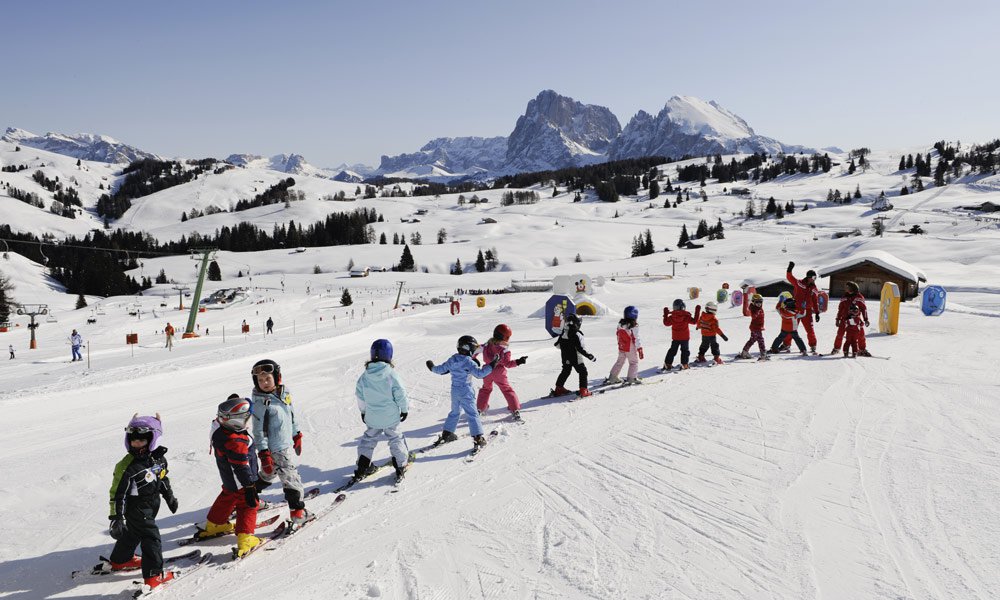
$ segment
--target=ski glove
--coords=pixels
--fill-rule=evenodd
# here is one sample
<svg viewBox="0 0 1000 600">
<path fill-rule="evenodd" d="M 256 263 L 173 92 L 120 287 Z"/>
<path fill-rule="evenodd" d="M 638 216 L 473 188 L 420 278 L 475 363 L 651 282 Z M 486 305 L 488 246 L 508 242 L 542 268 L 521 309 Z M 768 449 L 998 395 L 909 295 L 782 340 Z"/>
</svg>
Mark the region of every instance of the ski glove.
<svg viewBox="0 0 1000 600">
<path fill-rule="evenodd" d="M 596 362 L 596 356 L 592 354 L 588 354 L 590 355 L 586 355 L 586 356 L 590 361 L 595 362 Z"/>
<path fill-rule="evenodd" d="M 127 527 L 124 518 L 120 517 L 111 517 L 112 522 L 110 526 L 109 533 L 113 539 L 118 540 L 122 539 L 127 534 Z"/>
<path fill-rule="evenodd" d="M 401 412 L 400 415 L 400 420 L 401 422 L 406 420 L 408 416 L 408 412 Z"/>
<path fill-rule="evenodd" d="M 639 347 L 637 351 L 639 359 L 643 359 L 644 358 L 643 349 Z"/>
<path fill-rule="evenodd" d="M 432 370 L 434 366 L 434 364 L 432 360 L 427 360 L 426 363 L 425 363 L 428 369 L 428 370 Z"/>
<path fill-rule="evenodd" d="M 366 424 L 367 425 L 365 421 L 365 413 L 361 413 L 361 416 L 362 422 Z"/>
<path fill-rule="evenodd" d="M 168 507 L 172 514 L 176 514 L 179 505 L 177 499 L 172 493 L 167 496 L 164 499 Z"/>
<path fill-rule="evenodd" d="M 515 361 L 517 365 L 522 365 L 526 363 L 528 357 L 527 356 L 524 356 L 520 357 Z"/>
<path fill-rule="evenodd" d="M 250 508 L 254 508 L 258 507 L 259 503 L 259 498 L 258 493 L 254 485 L 250 485 L 242 489 L 246 506 Z"/>
<path fill-rule="evenodd" d="M 815 316 L 815 320 L 816 322 L 820 322 L 820 314 L 817 313 Z"/>
<path fill-rule="evenodd" d="M 723 333 L 719 332 L 721 333 L 719 334 L 722 339 L 727 342 L 729 341 L 728 337 Z"/>
<path fill-rule="evenodd" d="M 791 273 L 790 272 L 794 269 L 795 264 L 793 261 L 789 261 L 787 268 L 787 272 Z"/>
<path fill-rule="evenodd" d="M 302 451 L 302 435 L 301 431 L 296 433 L 293 437 L 293 447 L 295 452 L 297 456 L 300 456 Z"/>
<path fill-rule="evenodd" d="M 500 360 L 500 355 L 498 354 L 493 357 L 493 358 L 490 363 L 490 366 L 495 369 L 498 364 Z"/>
<path fill-rule="evenodd" d="M 260 471 L 267 476 L 273 475 L 275 471 L 275 464 L 272 456 L 270 450 L 261 450 L 258 454 L 260 465 Z"/>
<path fill-rule="evenodd" d="M 864 322 L 865 327 L 869 327 L 870 325 L 871 324 L 867 321 Z"/>
</svg>

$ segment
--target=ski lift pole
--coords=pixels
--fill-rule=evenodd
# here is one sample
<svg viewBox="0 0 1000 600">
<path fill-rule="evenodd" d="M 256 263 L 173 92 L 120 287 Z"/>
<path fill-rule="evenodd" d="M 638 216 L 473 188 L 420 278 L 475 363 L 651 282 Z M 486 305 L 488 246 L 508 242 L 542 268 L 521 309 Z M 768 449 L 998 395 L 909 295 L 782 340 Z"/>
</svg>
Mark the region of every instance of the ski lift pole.
<svg viewBox="0 0 1000 600">
<path fill-rule="evenodd" d="M 209 262 L 216 249 L 212 248 L 206 248 L 191 251 L 201 253 L 201 264 L 199 272 L 199 276 L 191 303 L 191 308 L 187 324 L 181 339 L 193 338 L 199 336 L 195 332 L 195 326 L 200 304 L 200 299 L 208 267 Z"/>
</svg>

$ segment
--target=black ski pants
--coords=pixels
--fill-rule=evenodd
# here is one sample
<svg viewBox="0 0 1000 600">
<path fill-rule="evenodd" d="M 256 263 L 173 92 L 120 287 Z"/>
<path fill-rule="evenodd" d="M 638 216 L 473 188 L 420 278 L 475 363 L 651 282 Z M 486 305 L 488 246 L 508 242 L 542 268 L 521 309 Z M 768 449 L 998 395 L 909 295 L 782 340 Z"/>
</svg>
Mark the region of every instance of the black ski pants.
<svg viewBox="0 0 1000 600">
<path fill-rule="evenodd" d="M 672 365 L 674 359 L 679 348 L 681 355 L 681 364 L 688 365 L 690 356 L 689 340 L 673 340 L 665 358 L 664 365 Z"/>
<path fill-rule="evenodd" d="M 162 543 L 159 530 L 153 518 L 126 518 L 127 532 L 121 539 L 117 540 L 110 556 L 110 561 L 116 563 L 124 563 L 131 559 L 137 546 L 141 547 L 142 567 L 142 574 L 144 579 L 163 573 Z"/>
<path fill-rule="evenodd" d="M 778 352 L 786 336 L 790 336 L 797 346 L 800 352 L 805 352 L 806 350 L 805 344 L 799 335 L 797 331 L 787 332 L 782 330 L 772 343 L 771 352 L 773 353 Z"/>
<path fill-rule="evenodd" d="M 706 351 L 710 348 L 714 357 L 719 357 L 721 354 L 719 345 L 717 340 L 717 336 L 714 335 L 710 336 L 703 336 L 699 348 L 698 357 L 704 357 Z"/>
<path fill-rule="evenodd" d="M 565 384 L 574 368 L 575 368 L 579 376 L 579 389 L 588 389 L 588 371 L 586 365 L 582 363 L 572 364 L 568 363 L 564 363 L 556 383 L 557 387 L 561 387 Z"/>
</svg>

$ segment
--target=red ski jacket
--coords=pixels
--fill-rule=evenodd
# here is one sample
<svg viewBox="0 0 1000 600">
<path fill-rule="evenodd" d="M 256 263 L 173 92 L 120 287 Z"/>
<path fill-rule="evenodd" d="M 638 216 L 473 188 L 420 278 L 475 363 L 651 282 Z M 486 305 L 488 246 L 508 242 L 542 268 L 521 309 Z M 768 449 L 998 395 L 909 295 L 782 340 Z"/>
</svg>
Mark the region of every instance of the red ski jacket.
<svg viewBox="0 0 1000 600">
<path fill-rule="evenodd" d="M 868 316 L 863 294 L 857 293 L 855 294 L 849 294 L 841 298 L 838 308 L 837 316 L 835 322 L 838 327 L 845 323 L 848 318 L 848 312 L 851 305 L 855 305 L 859 306 L 860 312 L 863 322 L 868 322 Z"/>
<path fill-rule="evenodd" d="M 700 315 L 701 308 L 699 304 L 696 308 L 694 317 L 687 310 L 671 311 L 668 307 L 664 307 L 663 325 L 672 328 L 672 340 L 690 340 L 690 324 L 697 324 L 697 320 Z"/>
<path fill-rule="evenodd" d="M 642 346 L 638 336 L 638 326 L 632 327 L 625 325 L 619 325 L 617 332 L 618 351 L 623 352 L 628 352 L 634 349 L 638 350 Z"/>
<path fill-rule="evenodd" d="M 808 285 L 803 284 L 801 280 L 795 278 L 790 271 L 786 273 L 786 280 L 793 285 L 793 293 L 796 303 L 800 310 L 805 312 L 806 315 L 819 314 L 819 310 L 817 298 L 818 290 L 814 282 Z"/>
<path fill-rule="evenodd" d="M 763 308 L 754 308 L 753 305 L 750 309 L 751 313 L 750 331 L 764 331 L 764 325 L 765 316 Z"/>
<path fill-rule="evenodd" d="M 782 319 L 782 326 L 781 330 L 787 332 L 791 332 L 796 330 L 800 319 L 806 315 L 802 312 L 798 312 L 790 310 L 782 306 L 783 307 L 779 307 L 778 311 Z"/>
<path fill-rule="evenodd" d="M 716 315 L 707 312 L 700 315 L 696 328 L 700 330 L 703 336 L 716 336 L 723 333 L 719 325 Z"/>
</svg>

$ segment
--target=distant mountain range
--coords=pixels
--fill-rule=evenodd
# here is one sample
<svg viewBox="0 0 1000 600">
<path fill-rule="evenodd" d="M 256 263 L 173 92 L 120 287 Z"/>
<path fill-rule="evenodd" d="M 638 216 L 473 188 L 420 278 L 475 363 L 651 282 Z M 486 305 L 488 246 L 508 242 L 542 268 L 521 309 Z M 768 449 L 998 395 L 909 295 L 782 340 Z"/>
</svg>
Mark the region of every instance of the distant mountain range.
<svg viewBox="0 0 1000 600">
<path fill-rule="evenodd" d="M 299 154 L 283 154 L 267 157 L 249 154 L 232 154 L 224 160 L 237 166 L 253 166 L 293 174 L 323 177 L 349 182 L 360 182 L 371 176 L 421 178 L 442 181 L 463 177 L 481 178 L 514 173 L 547 170 L 646 156 L 659 155 L 675 158 L 713 154 L 761 152 L 774 153 L 815 152 L 812 148 L 787 144 L 756 133 L 743 119 L 716 103 L 689 96 L 673 96 L 655 116 L 640 110 L 623 129 L 617 117 L 606 107 L 585 104 L 547 89 L 528 102 L 525 113 L 518 118 L 509 136 L 440 138 L 433 139 L 415 152 L 392 156 L 383 155 L 377 169 L 361 164 L 344 164 L 332 169 L 316 167 Z M 160 158 L 106 136 L 87 134 L 68 135 L 53 133 L 40 136 L 15 128 L 7 128 L 4 140 L 79 158 L 112 163 L 125 163 L 142 158 Z"/>
</svg>

